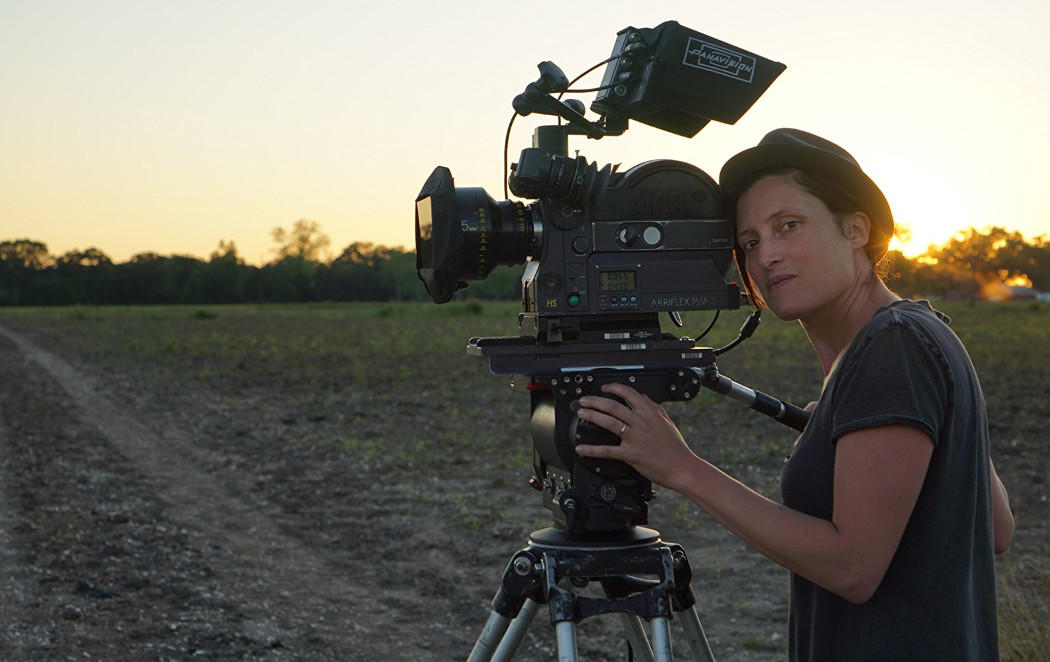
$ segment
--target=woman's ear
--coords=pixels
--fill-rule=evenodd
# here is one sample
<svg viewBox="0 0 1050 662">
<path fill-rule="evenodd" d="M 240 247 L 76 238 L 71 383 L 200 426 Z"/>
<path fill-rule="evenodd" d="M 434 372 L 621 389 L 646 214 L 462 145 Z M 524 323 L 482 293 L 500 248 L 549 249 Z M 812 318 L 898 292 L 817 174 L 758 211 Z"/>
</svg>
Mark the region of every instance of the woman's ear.
<svg viewBox="0 0 1050 662">
<path fill-rule="evenodd" d="M 871 220 L 865 212 L 857 211 L 848 215 L 843 224 L 842 229 L 845 235 L 851 242 L 855 248 L 864 248 L 868 243 L 870 238 L 871 226 Z"/>
</svg>

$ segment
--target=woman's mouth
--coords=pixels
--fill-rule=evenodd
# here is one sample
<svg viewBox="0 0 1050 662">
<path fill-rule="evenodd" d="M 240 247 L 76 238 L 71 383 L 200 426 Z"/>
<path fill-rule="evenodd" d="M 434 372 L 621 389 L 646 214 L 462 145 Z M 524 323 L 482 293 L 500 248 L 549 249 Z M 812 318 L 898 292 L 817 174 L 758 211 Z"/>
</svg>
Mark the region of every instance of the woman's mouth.
<svg viewBox="0 0 1050 662">
<path fill-rule="evenodd" d="M 767 284 L 767 288 L 772 291 L 795 277 L 792 275 L 782 274 L 770 278 Z"/>
</svg>

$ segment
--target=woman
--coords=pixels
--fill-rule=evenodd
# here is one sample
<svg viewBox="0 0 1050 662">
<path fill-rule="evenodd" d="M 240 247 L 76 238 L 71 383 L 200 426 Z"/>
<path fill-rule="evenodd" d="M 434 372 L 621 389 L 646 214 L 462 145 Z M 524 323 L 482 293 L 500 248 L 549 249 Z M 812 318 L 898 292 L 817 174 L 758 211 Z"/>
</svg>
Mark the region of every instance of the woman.
<svg viewBox="0 0 1050 662">
<path fill-rule="evenodd" d="M 1006 550 L 1014 530 L 1007 495 L 990 462 L 983 396 L 968 355 L 943 316 L 924 303 L 902 300 L 887 288 L 875 271 L 893 233 L 893 217 L 884 196 L 847 151 L 825 139 L 795 129 L 778 129 L 725 164 L 719 180 L 735 212 L 737 228 L 736 258 L 742 278 L 758 305 L 768 306 L 780 319 L 800 321 L 824 369 L 822 394 L 782 471 L 783 506 L 744 486 L 692 452 L 662 406 L 624 385 L 608 385 L 605 391 L 622 399 L 581 397 L 579 416 L 621 436 L 619 446 L 577 446 L 579 455 L 624 460 L 654 482 L 682 493 L 755 549 L 792 572 L 788 648 L 791 660 L 998 660 L 998 642 L 993 555 Z"/>
</svg>

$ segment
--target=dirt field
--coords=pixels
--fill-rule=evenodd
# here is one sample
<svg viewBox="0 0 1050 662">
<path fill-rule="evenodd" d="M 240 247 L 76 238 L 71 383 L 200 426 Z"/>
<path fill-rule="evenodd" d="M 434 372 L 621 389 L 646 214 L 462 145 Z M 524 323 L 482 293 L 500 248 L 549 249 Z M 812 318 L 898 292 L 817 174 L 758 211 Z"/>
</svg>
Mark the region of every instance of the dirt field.
<svg viewBox="0 0 1050 662">
<path fill-rule="evenodd" d="M 445 320 L 389 309 L 349 312 L 343 309 L 189 309 L 61 310 L 0 317 L 0 660 L 462 660 L 481 628 L 505 564 L 533 530 L 549 525 L 549 517 L 528 485 L 530 454 L 526 398 L 461 355 L 467 334 L 511 334 L 513 323 L 482 316 Z M 651 525 L 688 550 L 703 624 L 718 660 L 782 660 L 786 614 L 786 573 L 750 551 L 679 497 L 661 491 L 650 509 Z M 1047 532 L 1045 429 L 1050 420 L 1045 369 L 1009 393 L 988 395 L 995 425 L 997 464 L 1013 495 L 1020 526 L 1009 580 L 1037 596 L 1045 587 Z M 793 438 L 788 430 L 710 394 L 699 403 L 671 406 L 688 438 L 710 438 L 710 430 L 733 430 L 734 440 L 706 441 L 706 455 L 766 494 L 776 495 L 780 457 Z M 785 354 L 782 343 L 800 341 L 795 329 L 774 326 L 729 376 L 801 402 L 820 384 L 806 346 Z M 618 621 L 599 617 L 580 624 L 579 647 L 584 660 L 626 659 Z M 518 660 L 552 659 L 556 647 L 543 611 L 520 649 Z M 1033 323 L 1045 330 L 1046 308 Z"/>
</svg>

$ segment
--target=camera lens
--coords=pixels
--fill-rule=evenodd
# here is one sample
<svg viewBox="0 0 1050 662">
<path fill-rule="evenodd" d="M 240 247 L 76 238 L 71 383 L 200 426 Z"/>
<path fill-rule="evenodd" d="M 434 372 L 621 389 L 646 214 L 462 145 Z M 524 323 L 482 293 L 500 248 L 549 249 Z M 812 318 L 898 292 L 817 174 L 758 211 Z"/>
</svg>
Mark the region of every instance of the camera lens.
<svg viewBox="0 0 1050 662">
<path fill-rule="evenodd" d="M 456 290 L 466 287 L 467 281 L 484 279 L 496 266 L 521 264 L 528 258 L 537 234 L 530 210 L 521 203 L 495 200 L 480 187 L 456 188 L 449 168 L 438 166 L 428 179 L 416 200 L 416 249 L 418 274 L 435 303 L 448 302 Z"/>
</svg>

